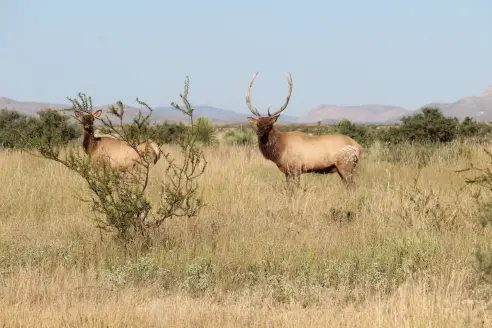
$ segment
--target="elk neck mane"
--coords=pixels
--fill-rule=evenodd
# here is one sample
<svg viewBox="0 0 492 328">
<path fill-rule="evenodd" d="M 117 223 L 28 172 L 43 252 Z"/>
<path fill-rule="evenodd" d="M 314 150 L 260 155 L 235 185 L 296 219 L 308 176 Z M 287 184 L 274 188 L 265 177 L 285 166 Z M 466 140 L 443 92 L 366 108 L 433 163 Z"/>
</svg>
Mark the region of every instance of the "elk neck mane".
<svg viewBox="0 0 492 328">
<path fill-rule="evenodd" d="M 91 126 L 85 129 L 84 130 L 84 131 L 83 147 L 86 153 L 93 151 L 96 145 L 96 141 L 100 140 L 100 138 L 96 138 L 94 135 L 94 128 L 95 127 Z"/>
<path fill-rule="evenodd" d="M 258 135 L 258 142 L 260 150 L 264 157 L 270 160 L 274 161 L 279 158 L 282 151 L 283 146 L 282 142 L 281 133 L 274 128 L 272 128 L 269 132 Z"/>
</svg>

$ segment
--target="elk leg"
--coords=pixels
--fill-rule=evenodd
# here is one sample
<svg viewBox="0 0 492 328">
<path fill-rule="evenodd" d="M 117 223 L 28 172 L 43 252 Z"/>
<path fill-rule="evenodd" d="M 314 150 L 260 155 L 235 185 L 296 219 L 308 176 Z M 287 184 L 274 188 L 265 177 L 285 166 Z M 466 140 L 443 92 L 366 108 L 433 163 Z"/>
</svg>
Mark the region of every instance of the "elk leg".
<svg viewBox="0 0 492 328">
<path fill-rule="evenodd" d="M 347 188 L 351 191 L 355 191 L 356 187 L 355 179 L 359 161 L 359 156 L 354 152 L 352 148 L 343 149 L 338 155 L 336 163 L 337 171 L 340 177 Z"/>
<path fill-rule="evenodd" d="M 339 168 L 338 173 L 342 181 L 348 190 L 353 191 L 357 190 L 356 189 L 355 176 L 355 172 L 344 172 L 344 170 L 340 170 Z"/>
</svg>

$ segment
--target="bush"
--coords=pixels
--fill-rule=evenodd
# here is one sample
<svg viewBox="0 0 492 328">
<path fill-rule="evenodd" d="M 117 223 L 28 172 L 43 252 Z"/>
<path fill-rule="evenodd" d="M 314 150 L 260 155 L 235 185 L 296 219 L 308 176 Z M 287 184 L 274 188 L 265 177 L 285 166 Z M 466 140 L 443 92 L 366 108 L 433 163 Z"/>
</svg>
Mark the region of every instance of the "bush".
<svg viewBox="0 0 492 328">
<path fill-rule="evenodd" d="M 226 142 L 231 144 L 238 145 L 251 145 L 255 143 L 257 138 L 256 139 L 256 134 L 254 130 L 250 127 L 243 128 L 242 125 L 239 129 L 233 128 L 235 129 L 230 130 L 225 134 L 225 138 Z"/>
<path fill-rule="evenodd" d="M 214 144 L 217 140 L 216 135 L 216 129 L 212 122 L 212 121 L 205 117 L 199 117 L 195 123 L 195 130 L 196 136 L 198 141 L 206 145 L 210 145 Z"/>
<path fill-rule="evenodd" d="M 429 107 L 423 107 L 419 113 L 401 118 L 402 124 L 398 127 L 392 127 L 379 133 L 379 138 L 383 141 L 390 143 L 396 144 L 404 142 L 421 143 L 451 142 L 458 137 L 459 122 L 457 118 L 446 117 L 442 113 L 439 108 Z"/>
<path fill-rule="evenodd" d="M 464 139 L 468 139 L 472 138 L 474 139 L 478 139 L 478 141 L 483 141 L 487 139 L 486 137 L 492 132 L 492 126 L 486 123 L 481 122 L 479 123 L 469 117 L 465 117 L 465 118 L 461 123 L 459 127 L 459 136 Z"/>
<path fill-rule="evenodd" d="M 174 103 L 170 104 L 191 118 L 191 126 L 184 134 L 182 141 L 178 142 L 183 160 L 179 162 L 168 153 L 163 153 L 159 146 L 160 155 L 167 163 L 164 174 L 159 174 L 161 181 L 155 181 L 160 188 L 158 203 L 153 203 L 147 193 L 151 165 L 148 160 L 145 152 L 136 151 L 141 161 L 136 168 L 120 170 L 109 167 L 96 167 L 92 165 L 90 158 L 79 145 L 70 147 L 65 143 L 53 143 L 49 137 L 38 138 L 34 136 L 29 142 L 45 158 L 59 162 L 78 174 L 85 180 L 90 191 L 89 199 L 82 199 L 92 204 L 93 213 L 98 227 L 106 231 L 113 232 L 125 245 L 142 237 L 144 242 L 152 236 L 151 232 L 160 227 L 165 220 L 176 217 L 195 218 L 203 205 L 201 198 L 198 194 L 197 178 L 204 173 L 207 163 L 200 148 L 196 147 L 197 135 L 193 120 L 193 108 L 187 99 L 189 82 L 187 78 L 185 82 L 185 93 L 180 95 L 185 105 L 184 109 Z M 109 118 L 94 117 L 102 123 L 103 127 L 135 149 L 137 139 L 148 139 L 150 134 L 149 121 L 153 111 L 148 105 L 137 98 L 137 102 L 149 109 L 149 114 L 144 116 L 140 110 L 131 125 L 123 125 L 124 104 L 120 102 L 109 108 L 109 115 L 116 117 L 120 124 L 115 126 Z M 92 103 L 91 98 L 79 93 L 79 99 L 69 99 L 72 103 L 72 110 L 92 115 Z M 48 122 L 50 126 L 59 127 L 59 123 L 51 114 L 42 114 L 43 122 Z M 63 136 L 66 130 L 58 130 L 63 132 L 55 136 Z"/>
<path fill-rule="evenodd" d="M 27 130 L 27 116 L 19 114 L 18 112 L 5 109 L 0 110 L 0 146 L 4 148 L 14 148 L 19 145 L 21 140 L 20 138 L 19 131 Z"/>
<path fill-rule="evenodd" d="M 68 143 L 79 138 L 82 134 L 81 128 L 75 123 L 69 122 L 70 117 L 54 110 L 48 109 L 42 110 L 38 112 L 38 117 L 28 117 L 15 111 L 3 109 L 0 113 L 0 146 L 7 148 L 28 148 L 34 144 L 46 143 L 57 144 Z"/>
<path fill-rule="evenodd" d="M 188 127 L 184 124 L 180 122 L 178 123 L 172 123 L 165 121 L 164 123 L 158 124 L 149 128 L 149 134 L 151 139 L 162 144 L 170 144 L 182 142 L 188 132 Z M 199 117 L 194 124 L 196 137 L 196 141 L 200 142 L 205 145 L 211 145 L 217 142 L 217 131 L 210 119 L 203 117 Z"/>
<path fill-rule="evenodd" d="M 77 139 L 83 134 L 78 124 L 69 122 L 70 118 L 69 116 L 53 110 L 48 109 L 46 110 L 38 111 L 39 119 L 33 118 L 29 120 L 30 139 L 34 138 L 37 142 L 39 144 L 56 146 L 65 145 L 73 140 Z"/>
<path fill-rule="evenodd" d="M 336 131 L 341 134 L 347 135 L 356 141 L 363 146 L 369 146 L 373 142 L 373 138 L 368 129 L 363 126 L 357 125 L 349 120 L 344 118 L 342 118 L 335 126 Z"/>
<path fill-rule="evenodd" d="M 177 143 L 183 140 L 187 132 L 187 127 L 182 123 L 171 123 L 166 121 L 162 123 L 154 125 L 155 126 L 150 127 L 150 135 L 151 139 L 161 144 L 168 144 Z"/>
</svg>

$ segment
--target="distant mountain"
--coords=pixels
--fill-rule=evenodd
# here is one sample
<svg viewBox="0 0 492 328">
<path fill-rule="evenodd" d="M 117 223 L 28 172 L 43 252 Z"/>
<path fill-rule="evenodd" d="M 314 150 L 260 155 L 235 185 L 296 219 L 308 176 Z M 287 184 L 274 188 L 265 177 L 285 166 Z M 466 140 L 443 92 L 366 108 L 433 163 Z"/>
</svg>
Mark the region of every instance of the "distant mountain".
<svg viewBox="0 0 492 328">
<path fill-rule="evenodd" d="M 372 104 L 365 104 L 367 105 L 352 106 L 321 105 L 310 111 L 298 119 L 298 123 L 310 123 L 320 121 L 323 123 L 330 123 L 345 118 L 357 123 L 392 123 L 399 120 L 400 116 L 412 114 L 413 112 L 398 106 L 391 106 Z"/>
<path fill-rule="evenodd" d="M 368 104 L 370 105 L 350 106 L 321 105 L 302 116 L 298 119 L 298 123 L 310 123 L 320 121 L 323 123 L 332 123 L 336 122 L 342 118 L 346 118 L 357 123 L 371 123 L 390 124 L 399 122 L 401 117 L 405 115 L 413 115 L 415 111 L 396 106 L 376 105 Z M 492 84 L 479 96 L 473 96 L 465 97 L 453 103 L 447 103 L 437 102 L 426 104 L 425 106 L 439 107 L 445 115 L 455 117 L 462 120 L 467 116 L 473 118 L 477 121 L 492 121 Z"/>
<path fill-rule="evenodd" d="M 38 111 L 44 108 L 61 109 L 70 107 L 69 105 L 53 104 L 44 103 L 36 102 L 22 102 L 11 99 L 4 97 L 0 97 L 0 110 L 5 108 L 11 110 L 15 110 L 25 115 L 35 115 L 37 111 Z"/>
<path fill-rule="evenodd" d="M 222 109 L 217 108 L 209 106 L 194 106 L 194 116 L 197 117 L 203 116 L 209 118 L 213 123 L 217 124 L 221 124 L 234 122 L 241 121 L 247 122 L 245 115 L 240 113 L 228 110 Z M 158 107 L 154 108 L 153 117 L 154 121 L 162 121 L 166 120 L 174 122 L 184 122 L 188 121 L 188 117 L 179 111 L 174 108 L 170 106 L 168 107 Z"/>
<path fill-rule="evenodd" d="M 248 112 L 243 113 L 207 106 L 194 106 L 195 110 L 195 117 L 203 116 L 209 118 L 214 124 L 241 123 L 248 124 L 247 117 L 252 114 Z M 0 109 L 6 108 L 10 110 L 15 110 L 23 114 L 31 116 L 35 115 L 39 110 L 48 108 L 55 109 L 63 109 L 70 108 L 72 105 L 64 104 L 58 104 L 35 102 L 26 102 L 18 101 L 4 97 L 0 97 Z M 172 122 L 188 122 L 188 117 L 169 105 L 168 107 L 157 107 L 153 108 L 152 120 L 155 122 L 162 122 L 166 120 Z M 129 106 L 125 106 L 125 118 L 129 120 L 138 113 L 139 108 Z M 294 122 L 297 118 L 286 115 L 282 115 L 282 122 Z M 109 106 L 94 106 L 93 110 L 104 109 Z M 142 109 L 143 114 L 147 113 L 147 109 Z"/>
<path fill-rule="evenodd" d="M 343 117 L 357 123 L 392 124 L 400 121 L 401 116 L 410 115 L 416 112 L 397 106 L 374 104 L 365 104 L 367 105 L 352 106 L 320 105 L 300 117 L 296 117 L 282 114 L 279 123 L 297 123 L 301 124 L 321 122 L 326 123 L 336 123 Z M 456 117 L 461 120 L 467 116 L 471 117 L 478 121 L 492 121 L 492 84 L 479 96 L 472 96 L 464 98 L 452 103 L 430 103 L 425 106 L 439 106 L 445 115 Z M 247 117 L 252 115 L 249 111 L 238 112 L 204 105 L 194 107 L 196 117 L 203 116 L 209 118 L 215 124 L 235 124 L 239 123 L 248 124 Z M 34 102 L 22 102 L 0 96 L 0 109 L 5 108 L 18 111 L 26 115 L 35 115 L 37 111 L 46 108 L 61 109 L 70 107 L 69 105 Z M 154 107 L 153 122 L 160 122 L 167 120 L 173 122 L 187 122 L 188 118 L 180 112 L 169 106 L 167 107 Z M 125 109 L 127 113 L 126 119 L 131 119 L 139 109 L 128 105 Z"/>
<path fill-rule="evenodd" d="M 485 91 L 479 96 L 469 96 L 452 103 L 432 103 L 427 106 L 438 106 L 445 115 L 455 117 L 461 120 L 468 116 L 478 121 L 492 121 L 492 85 L 489 85 Z"/>
<path fill-rule="evenodd" d="M 193 114 L 197 117 L 201 116 L 209 118 L 216 124 L 246 123 L 248 124 L 247 117 L 252 115 L 250 112 L 246 112 L 242 113 L 203 105 L 201 106 L 194 106 L 195 110 Z M 170 121 L 183 121 L 188 120 L 186 116 L 172 107 L 155 107 L 153 116 L 155 120 L 162 120 L 166 119 Z M 295 122 L 298 118 L 286 115 L 281 115 L 283 122 Z"/>
</svg>

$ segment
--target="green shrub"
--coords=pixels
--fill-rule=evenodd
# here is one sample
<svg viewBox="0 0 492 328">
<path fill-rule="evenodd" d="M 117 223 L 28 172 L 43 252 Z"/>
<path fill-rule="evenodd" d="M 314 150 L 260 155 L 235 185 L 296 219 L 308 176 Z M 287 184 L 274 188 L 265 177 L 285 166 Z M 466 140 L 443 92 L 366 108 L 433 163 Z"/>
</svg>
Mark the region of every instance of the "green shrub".
<svg viewBox="0 0 492 328">
<path fill-rule="evenodd" d="M 195 131 L 196 135 L 198 141 L 206 145 L 211 145 L 216 143 L 217 139 L 216 135 L 217 135 L 216 129 L 211 120 L 205 117 L 199 117 L 194 124 Z"/>
<path fill-rule="evenodd" d="M 203 204 L 199 193 L 197 179 L 203 174 L 207 164 L 202 151 L 197 145 L 198 136 L 193 123 L 193 108 L 187 99 L 189 83 L 188 77 L 185 82 L 185 93 L 179 95 L 185 104 L 184 109 L 174 103 L 170 105 L 190 117 L 191 125 L 184 135 L 183 140 L 179 144 L 182 160 L 178 161 L 169 154 L 158 149 L 161 156 L 167 165 L 160 179 L 152 181 L 159 186 L 159 199 L 154 203 L 148 193 L 149 180 L 151 166 L 145 152 L 136 152 L 140 158 L 137 167 L 120 170 L 109 167 L 97 167 L 92 164 L 89 156 L 81 149 L 80 144 L 68 146 L 62 138 L 72 135 L 70 129 L 65 129 L 64 125 L 65 119 L 61 119 L 51 112 L 41 113 L 39 119 L 46 131 L 55 131 L 56 133 L 43 133 L 41 138 L 35 133 L 26 139 L 43 157 L 59 162 L 84 179 L 90 192 L 82 201 L 90 203 L 98 228 L 115 233 L 116 237 L 126 246 L 136 241 L 142 241 L 135 246 L 145 246 L 153 234 L 151 232 L 160 227 L 165 220 L 178 217 L 190 218 L 197 216 Z M 140 110 L 130 125 L 123 125 L 124 106 L 121 101 L 108 109 L 108 118 L 95 117 L 109 133 L 136 149 L 135 140 L 150 138 L 149 121 L 153 111 L 148 105 L 137 98 L 137 102 L 149 109 L 149 114 L 143 115 Z M 91 98 L 79 93 L 79 99 L 68 98 L 72 103 L 71 110 L 86 114 L 92 114 L 93 108 Z M 119 124 L 114 124 L 109 117 L 114 116 Z"/>
<path fill-rule="evenodd" d="M 67 144 L 73 140 L 77 139 L 82 135 L 82 131 L 80 127 L 77 123 L 69 122 L 70 116 L 63 114 L 58 111 L 49 109 L 38 111 L 39 119 L 34 118 L 30 120 L 31 136 L 38 140 L 38 143 L 47 144 L 47 145 L 51 144 L 55 146 Z"/>
<path fill-rule="evenodd" d="M 0 110 L 0 146 L 4 148 L 13 148 L 20 144 L 20 136 L 19 131 L 26 130 L 27 128 L 27 116 L 19 114 L 18 112 L 5 109 Z"/>
<path fill-rule="evenodd" d="M 458 118 L 447 117 L 443 115 L 439 108 L 429 107 L 423 107 L 420 112 L 413 115 L 405 116 L 401 118 L 402 124 L 398 127 L 392 127 L 383 131 L 379 134 L 379 138 L 383 141 L 390 143 L 396 144 L 404 142 L 419 143 L 427 143 L 450 142 L 456 139 L 458 135 L 459 123 Z"/>
<path fill-rule="evenodd" d="M 38 112 L 38 117 L 29 117 L 14 111 L 3 109 L 0 113 L 0 145 L 5 148 L 29 148 L 35 144 L 48 143 L 55 145 L 65 144 L 79 138 L 82 134 L 82 130 L 78 124 L 69 121 L 70 117 L 58 111 L 47 109 Z"/>
<path fill-rule="evenodd" d="M 346 135 L 350 137 L 356 141 L 360 144 L 367 147 L 373 142 L 373 137 L 365 126 L 357 125 L 349 120 L 344 118 L 343 118 L 335 125 L 335 129 L 338 133 Z"/>
<path fill-rule="evenodd" d="M 461 123 L 459 127 L 459 131 L 458 132 L 460 137 L 464 139 L 474 139 L 478 141 L 483 141 L 487 140 L 488 135 L 492 132 L 492 126 L 486 123 L 482 122 L 477 122 L 470 117 L 466 117 Z"/>
<path fill-rule="evenodd" d="M 150 130 L 150 135 L 151 139 L 161 144 L 167 144 L 176 143 L 183 140 L 185 135 L 187 131 L 187 127 L 182 123 L 172 123 L 166 121 L 160 124 L 157 124 L 149 128 Z"/>
<path fill-rule="evenodd" d="M 243 128 L 242 126 L 238 129 L 234 129 L 227 131 L 227 132 L 224 137 L 227 143 L 237 145 L 251 145 L 255 143 L 257 138 L 256 137 L 255 131 L 250 127 Z"/>
</svg>

